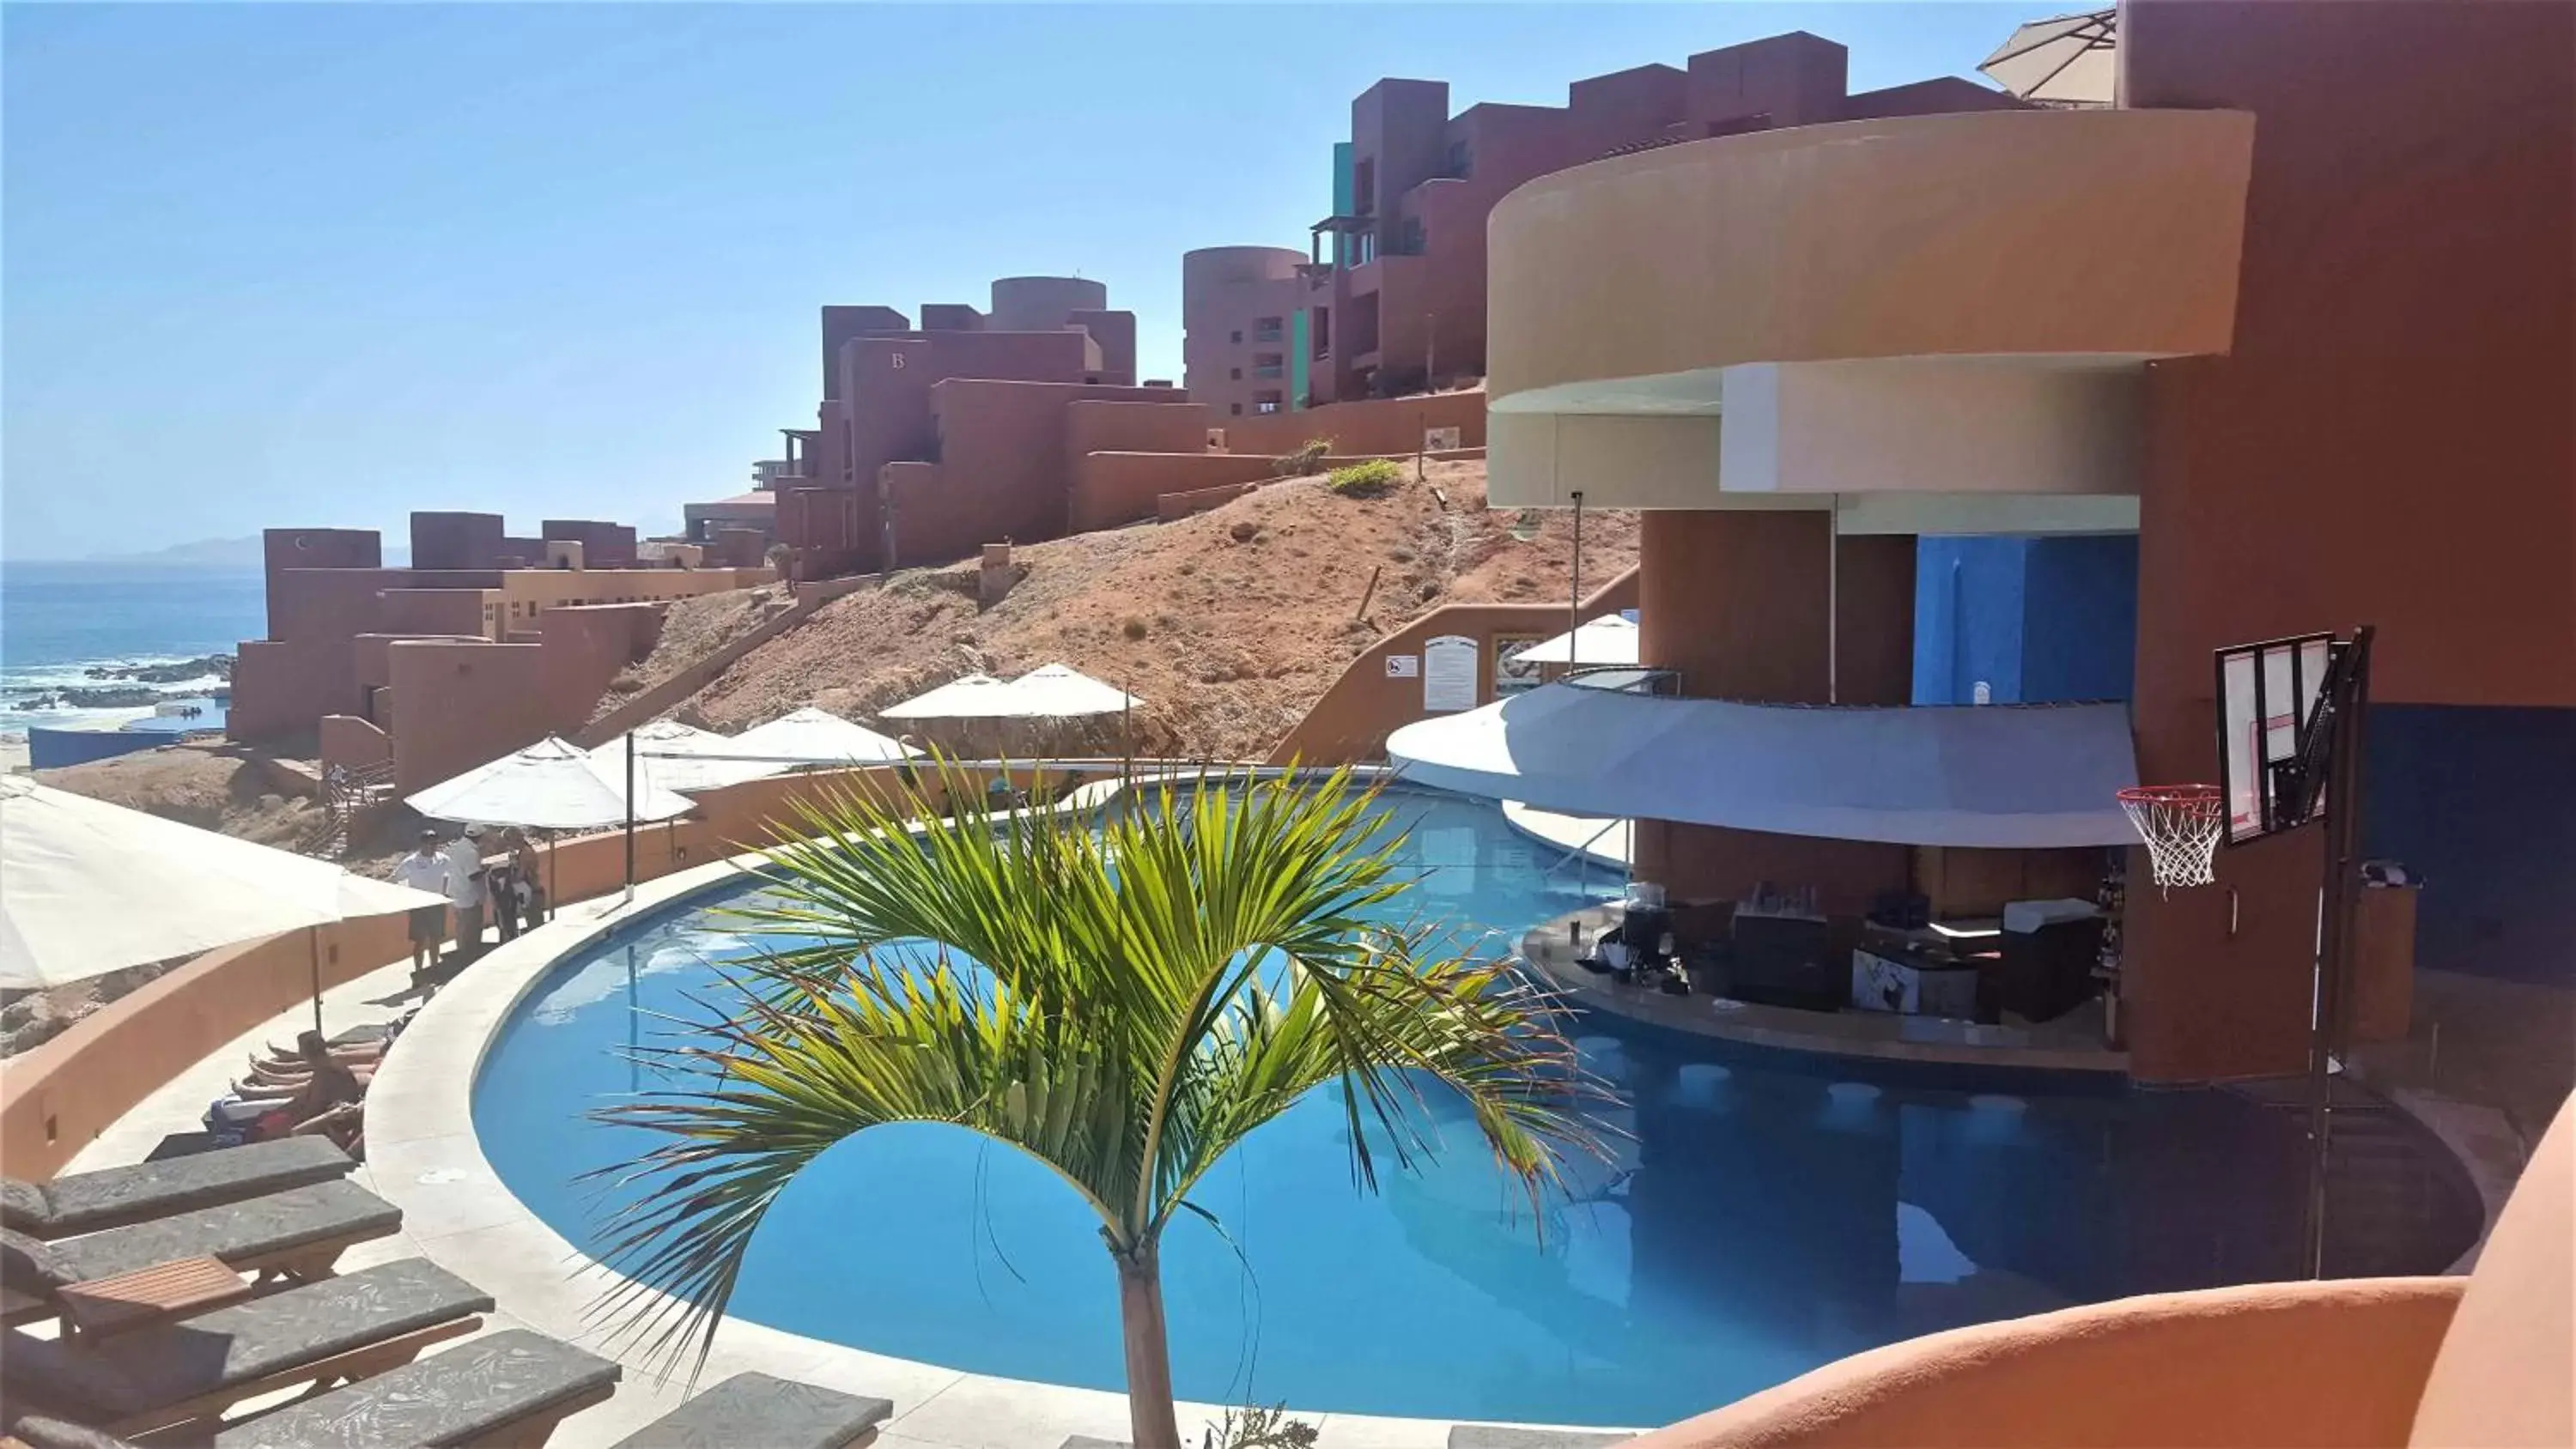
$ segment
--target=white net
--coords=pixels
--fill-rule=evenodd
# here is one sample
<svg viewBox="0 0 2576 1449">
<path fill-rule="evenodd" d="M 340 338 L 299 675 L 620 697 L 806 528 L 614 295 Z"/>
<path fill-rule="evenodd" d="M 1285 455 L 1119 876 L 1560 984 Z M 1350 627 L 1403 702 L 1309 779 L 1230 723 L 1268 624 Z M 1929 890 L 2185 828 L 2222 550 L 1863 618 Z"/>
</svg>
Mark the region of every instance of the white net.
<svg viewBox="0 0 2576 1449">
<path fill-rule="evenodd" d="M 2143 786 L 2119 791 L 2119 801 L 2148 848 L 2155 883 L 2161 888 L 2205 886 L 2214 882 L 2214 858 L 2226 822 L 2222 793 L 2215 785 Z"/>
</svg>

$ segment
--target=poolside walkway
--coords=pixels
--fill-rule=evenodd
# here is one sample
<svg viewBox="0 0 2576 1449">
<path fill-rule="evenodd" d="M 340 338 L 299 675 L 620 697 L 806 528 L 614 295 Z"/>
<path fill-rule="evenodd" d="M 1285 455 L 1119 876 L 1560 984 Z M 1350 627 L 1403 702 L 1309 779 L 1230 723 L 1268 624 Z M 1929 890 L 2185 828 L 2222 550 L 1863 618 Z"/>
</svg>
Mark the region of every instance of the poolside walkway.
<svg viewBox="0 0 2576 1449">
<path fill-rule="evenodd" d="M 470 1084 L 492 1030 L 554 959 L 630 917 L 705 885 L 725 868 L 712 865 L 639 887 L 634 906 L 620 910 L 615 898 L 565 907 L 556 921 L 482 957 L 446 986 L 407 1030 L 369 1090 L 368 1160 L 352 1179 L 404 1209 L 402 1230 L 344 1255 L 344 1271 L 407 1257 L 424 1257 L 489 1291 L 499 1304 L 483 1331 L 524 1328 L 571 1341 L 624 1362 L 626 1375 L 609 1401 L 568 1418 L 549 1441 L 549 1449 L 606 1447 L 682 1403 L 693 1386 L 660 1378 L 590 1310 L 607 1276 L 527 1210 L 485 1162 L 471 1127 Z M 804 1338 L 741 1319 L 729 1319 L 695 1389 L 748 1369 L 893 1401 L 896 1415 L 871 1443 L 884 1449 L 1058 1449 L 1071 1437 L 1123 1442 L 1127 1435 L 1125 1399 L 1117 1393 L 974 1374 Z M 196 1132 L 205 1109 L 268 1043 L 286 1044 L 313 1022 L 309 1003 L 254 1028 L 148 1097 L 74 1157 L 65 1173 L 141 1161 L 170 1134 Z M 1322 1432 L 1317 1449 L 1447 1449 L 1452 1421 L 1294 1411 Z M 322 998 L 327 1031 L 393 1018 L 411 1005 L 407 963 L 397 963 L 331 990 Z M 1214 1405 L 1183 1404 L 1180 1419 L 1188 1443 L 1221 1412 Z"/>
</svg>

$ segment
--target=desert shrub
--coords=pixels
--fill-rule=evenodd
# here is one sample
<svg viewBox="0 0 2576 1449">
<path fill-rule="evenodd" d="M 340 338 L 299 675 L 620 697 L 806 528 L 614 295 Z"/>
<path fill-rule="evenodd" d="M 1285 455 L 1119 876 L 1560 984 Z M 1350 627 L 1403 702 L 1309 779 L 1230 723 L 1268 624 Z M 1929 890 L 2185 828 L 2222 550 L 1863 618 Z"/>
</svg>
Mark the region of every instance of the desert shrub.
<svg viewBox="0 0 2576 1449">
<path fill-rule="evenodd" d="M 1324 460 L 1331 452 L 1333 439 L 1310 439 L 1292 453 L 1273 460 L 1281 476 L 1310 476 L 1324 472 Z"/>
<path fill-rule="evenodd" d="M 1402 481 L 1403 471 L 1401 464 L 1389 459 L 1372 459 L 1331 470 L 1327 484 L 1335 493 L 1356 497 L 1372 497 L 1383 493 Z"/>
</svg>

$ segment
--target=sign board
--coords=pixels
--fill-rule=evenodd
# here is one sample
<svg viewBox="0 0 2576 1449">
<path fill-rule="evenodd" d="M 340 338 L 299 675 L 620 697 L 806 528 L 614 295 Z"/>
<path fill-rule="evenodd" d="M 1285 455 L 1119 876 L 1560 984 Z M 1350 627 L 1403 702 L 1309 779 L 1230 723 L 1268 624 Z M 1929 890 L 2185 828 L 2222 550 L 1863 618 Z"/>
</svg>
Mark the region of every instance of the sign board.
<svg viewBox="0 0 2576 1449">
<path fill-rule="evenodd" d="M 1385 657 L 1385 674 L 1388 679 L 1408 679 L 1418 677 L 1420 672 L 1420 657 L 1416 655 L 1390 655 Z"/>
<path fill-rule="evenodd" d="M 1505 697 L 1537 687 L 1541 683 L 1540 666 L 1534 663 L 1523 664 L 1518 657 L 1547 637 L 1534 634 L 1498 634 L 1493 637 L 1495 694 L 1499 697 Z"/>
<path fill-rule="evenodd" d="M 1427 713 L 1445 713 L 1472 710 L 1482 702 L 1479 681 L 1479 643 L 1474 637 L 1452 634 L 1427 640 L 1422 654 L 1423 706 Z"/>
<path fill-rule="evenodd" d="M 1462 429 L 1456 426 L 1429 428 L 1425 430 L 1424 451 L 1431 452 L 1459 450 L 1462 446 Z"/>
</svg>

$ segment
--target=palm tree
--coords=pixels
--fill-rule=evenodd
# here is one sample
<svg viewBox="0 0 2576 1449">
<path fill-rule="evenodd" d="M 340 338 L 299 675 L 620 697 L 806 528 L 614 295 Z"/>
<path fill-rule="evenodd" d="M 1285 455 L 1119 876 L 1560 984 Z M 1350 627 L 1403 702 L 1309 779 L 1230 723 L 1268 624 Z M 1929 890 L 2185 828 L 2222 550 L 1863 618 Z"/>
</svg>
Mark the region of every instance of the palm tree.
<svg viewBox="0 0 2576 1449">
<path fill-rule="evenodd" d="M 1319 1085 L 1343 1085 L 1356 1184 L 1375 1187 L 1374 1135 L 1400 1166 L 1431 1145 L 1423 1095 L 1442 1090 L 1463 1101 L 1491 1152 L 1537 1204 L 1568 1149 L 1598 1150 L 1575 1102 L 1600 1089 L 1577 1065 L 1548 1000 L 1502 963 L 1437 954 L 1429 932 L 1380 924 L 1410 882 L 1393 871 L 1399 833 L 1377 826 L 1378 795 L 1340 774 L 1322 782 L 1203 776 L 1193 788 L 1153 789 L 1101 826 L 1068 813 L 998 818 L 970 779 L 942 764 L 939 781 L 956 814 L 910 821 L 890 799 L 846 792 L 801 812 L 801 834 L 765 852 L 767 898 L 734 914 L 737 924 L 805 942 L 754 960 L 703 1040 L 659 1054 L 685 1082 L 597 1114 L 670 1139 L 610 1174 L 636 1195 L 608 1224 L 606 1257 L 630 1276 L 608 1305 L 657 1351 L 706 1353 L 762 1215 L 805 1164 L 848 1136 L 891 1122 L 938 1122 L 973 1128 L 1042 1162 L 1097 1212 L 1119 1286 L 1133 1441 L 1141 1449 L 1179 1449 L 1158 1264 L 1161 1237 L 1203 1176 L 1233 1147 Z"/>
</svg>

